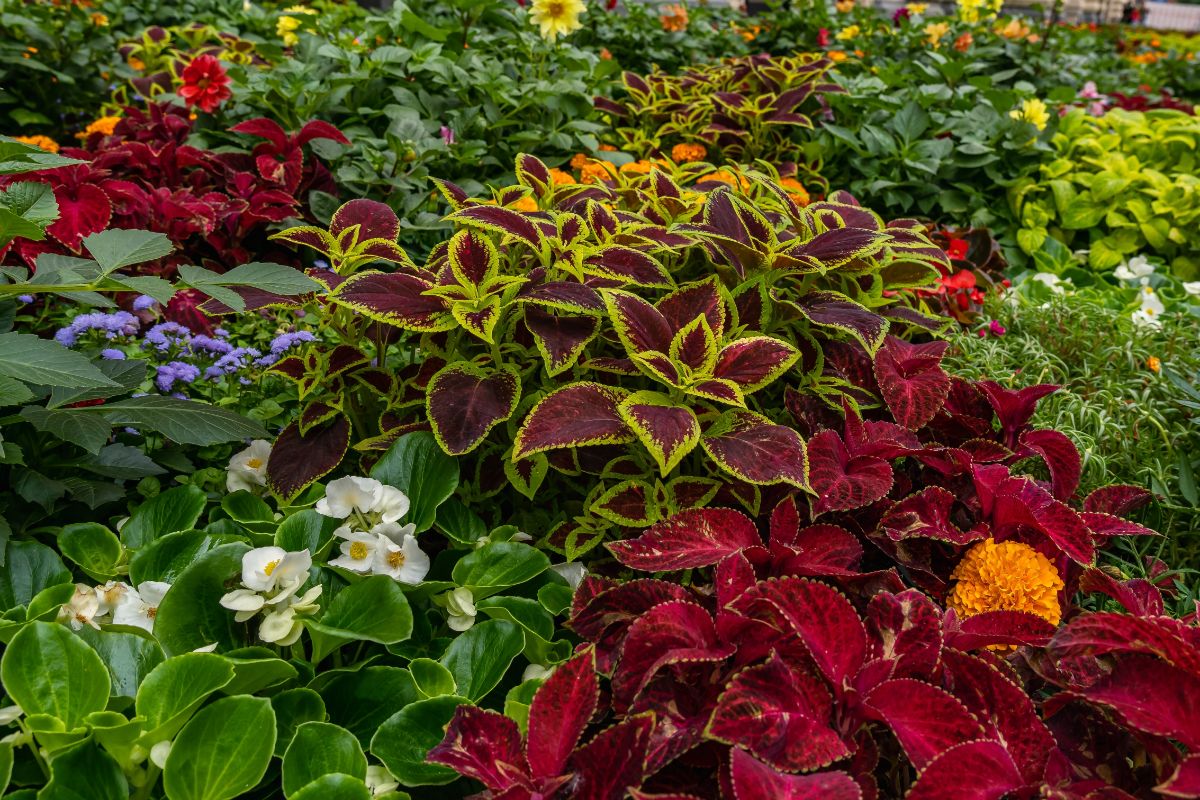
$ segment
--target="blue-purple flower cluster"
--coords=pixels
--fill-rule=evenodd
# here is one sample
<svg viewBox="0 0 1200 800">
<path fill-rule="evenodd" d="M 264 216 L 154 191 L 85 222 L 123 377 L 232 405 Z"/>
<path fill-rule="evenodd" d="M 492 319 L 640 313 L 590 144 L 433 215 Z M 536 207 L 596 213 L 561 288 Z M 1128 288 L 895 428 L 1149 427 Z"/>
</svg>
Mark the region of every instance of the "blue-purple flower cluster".
<svg viewBox="0 0 1200 800">
<path fill-rule="evenodd" d="M 93 312 L 77 315 L 69 325 L 59 330 L 55 335 L 55 340 L 67 347 L 73 347 L 78 341 L 79 337 L 90 331 L 103 332 L 105 339 L 112 340 L 118 337 L 127 337 L 136 334 L 139 328 L 139 321 L 134 315 L 124 311 L 111 312 L 113 313 Z"/>
</svg>

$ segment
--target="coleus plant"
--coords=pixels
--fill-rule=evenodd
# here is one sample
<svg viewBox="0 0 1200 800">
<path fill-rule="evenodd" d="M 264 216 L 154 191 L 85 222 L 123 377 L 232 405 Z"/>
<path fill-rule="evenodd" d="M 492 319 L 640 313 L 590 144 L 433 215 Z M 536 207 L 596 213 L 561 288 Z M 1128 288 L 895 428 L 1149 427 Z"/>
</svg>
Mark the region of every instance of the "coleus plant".
<svg viewBox="0 0 1200 800">
<path fill-rule="evenodd" d="M 418 266 L 395 242 L 400 225 L 386 205 L 354 200 L 336 214 L 328 231 L 302 226 L 277 237 L 316 249 L 331 265 L 321 303 L 338 344 L 304 359 L 285 359 L 277 368 L 298 382 L 308 408 L 275 449 L 291 474 L 286 479 L 271 469 L 273 489 L 287 496 L 334 468 L 352 443 L 364 451 L 383 447 L 406 430 L 429 427 L 448 454 L 473 456 L 474 491 L 493 495 L 508 481 L 526 496 L 534 496 L 550 468 L 569 476 L 585 473 L 622 477 L 621 492 L 660 497 L 667 512 L 703 503 L 726 484 L 752 503 L 763 485 L 809 486 L 804 440 L 785 418 L 785 388 L 832 407 L 880 402 L 831 368 L 830 347 L 871 367 L 889 334 L 940 327 L 918 298 L 895 290 L 931 284 L 947 257 L 912 221 L 885 222 L 843 194 L 802 208 L 766 175 L 748 170 L 737 187 L 710 182 L 708 194 L 679 185 L 712 168 L 703 164 L 616 172 L 594 184 L 561 183 L 538 159 L 522 156 L 516 165 L 519 185 L 496 190 L 490 199 L 471 198 L 451 183 L 439 184 L 460 230 Z M 590 486 L 584 517 L 601 530 L 615 523 L 646 526 L 656 518 L 621 513 L 630 498 L 612 496 L 595 506 L 612 485 Z M 391 273 L 362 267 L 380 260 L 396 265 Z M 387 361 L 394 342 L 405 359 Z"/>
</svg>

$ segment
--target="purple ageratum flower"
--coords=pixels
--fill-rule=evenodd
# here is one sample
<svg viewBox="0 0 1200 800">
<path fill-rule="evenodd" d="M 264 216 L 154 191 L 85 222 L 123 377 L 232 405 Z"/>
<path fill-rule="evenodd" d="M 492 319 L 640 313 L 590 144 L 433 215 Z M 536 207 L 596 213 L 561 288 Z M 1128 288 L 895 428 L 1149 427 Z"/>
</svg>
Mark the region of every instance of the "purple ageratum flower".
<svg viewBox="0 0 1200 800">
<path fill-rule="evenodd" d="M 185 346 L 188 342 L 192 333 L 189 328 L 174 322 L 164 322 L 153 326 L 145 335 L 145 342 L 161 352 L 166 351 L 177 345 Z"/>
<path fill-rule="evenodd" d="M 136 311 L 141 311 L 149 309 L 157 302 L 154 298 L 147 295 L 140 295 L 133 301 L 132 308 Z"/>
<path fill-rule="evenodd" d="M 263 355 L 256 348 L 238 347 L 223 355 L 211 366 L 206 369 L 204 374 L 207 379 L 215 381 L 226 375 L 233 374 L 247 368 L 253 360 L 258 359 Z"/>
<path fill-rule="evenodd" d="M 126 354 L 121 350 L 113 348 L 105 348 L 100 353 L 101 358 L 105 360 L 126 360 Z"/>
<path fill-rule="evenodd" d="M 56 332 L 54 339 L 67 347 L 75 346 L 80 336 L 90 331 L 98 331 L 104 333 L 106 339 L 114 339 L 120 336 L 132 336 L 138 331 L 139 323 L 136 317 L 124 310 L 110 313 L 92 312 L 78 315 L 65 327 Z"/>
<path fill-rule="evenodd" d="M 234 346 L 226 342 L 219 339 L 200 334 L 192 337 L 189 343 L 190 350 L 195 353 L 206 353 L 215 356 L 220 356 L 225 355 L 233 351 Z"/>
<path fill-rule="evenodd" d="M 455 144 L 456 139 L 454 130 L 446 126 L 441 126 L 440 130 L 440 134 L 445 144 L 449 146 Z"/>
<path fill-rule="evenodd" d="M 228 336 L 229 332 L 223 328 L 219 327 L 214 329 L 214 334 L 220 338 L 224 338 Z"/>
<path fill-rule="evenodd" d="M 314 268 L 322 270 L 327 270 L 331 269 L 330 263 L 323 259 L 315 259 L 313 263 Z"/>
<path fill-rule="evenodd" d="M 200 369 L 194 365 L 178 361 L 172 361 L 157 368 L 155 384 L 160 391 L 165 393 L 170 392 L 176 382 L 190 383 L 200 376 Z"/>
<path fill-rule="evenodd" d="M 314 341 L 316 337 L 311 332 L 305 331 L 297 331 L 280 334 L 272 340 L 269 353 L 256 360 L 256 364 L 260 366 L 269 366 L 273 364 L 289 350 L 299 344 Z"/>
<path fill-rule="evenodd" d="M 24 304 L 28 304 L 32 303 L 35 299 L 33 295 L 24 294 L 22 295 L 18 295 L 17 299 Z"/>
</svg>

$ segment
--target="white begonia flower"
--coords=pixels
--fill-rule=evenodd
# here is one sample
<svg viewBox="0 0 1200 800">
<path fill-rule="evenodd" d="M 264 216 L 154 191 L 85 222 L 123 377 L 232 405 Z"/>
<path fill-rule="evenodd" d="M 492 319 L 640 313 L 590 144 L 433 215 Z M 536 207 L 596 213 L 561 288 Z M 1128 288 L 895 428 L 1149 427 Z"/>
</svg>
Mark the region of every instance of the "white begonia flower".
<svg viewBox="0 0 1200 800">
<path fill-rule="evenodd" d="M 210 644 L 196 648 L 190 652 L 199 653 L 208 653 L 215 652 L 218 645 L 217 641 Z"/>
<path fill-rule="evenodd" d="M 172 749 L 172 742 L 168 740 L 164 740 L 154 745 L 151 749 L 149 755 L 150 761 L 156 766 L 161 769 L 165 768 L 167 757 Z"/>
<path fill-rule="evenodd" d="M 7 726 L 19 719 L 24 713 L 22 709 L 17 705 L 8 705 L 10 706 L 0 707 L 0 726 Z"/>
<path fill-rule="evenodd" d="M 378 481 L 371 478 L 348 476 L 330 482 L 326 488 L 325 496 L 316 503 L 315 510 L 321 515 L 342 519 L 346 518 L 356 511 L 361 514 L 369 513 L 380 501 L 384 486 Z"/>
<path fill-rule="evenodd" d="M 226 487 L 230 493 L 242 490 L 254 491 L 255 489 L 266 485 L 266 467 L 272 448 L 271 443 L 265 440 L 253 440 L 249 447 L 236 454 L 231 458 L 227 472 Z"/>
<path fill-rule="evenodd" d="M 287 646 L 298 640 L 303 626 L 296 618 L 296 610 L 289 606 L 280 609 L 274 610 L 264 616 L 258 632 L 259 638 L 265 642 Z"/>
<path fill-rule="evenodd" d="M 280 587 L 289 588 L 294 592 L 307 577 L 312 564 L 311 555 L 307 549 L 296 552 L 288 552 L 279 547 L 269 546 L 250 550 L 243 556 L 242 567 L 242 582 L 247 588 L 261 592 L 270 592 Z"/>
<path fill-rule="evenodd" d="M 95 587 L 94 591 L 96 595 L 98 604 L 97 616 L 112 613 L 122 601 L 126 594 L 133 589 L 127 583 L 115 581 L 109 581 L 104 584 Z"/>
<path fill-rule="evenodd" d="M 369 511 L 379 514 L 380 521 L 384 523 L 395 523 L 407 514 L 410 507 L 410 500 L 405 493 L 393 487 L 381 484 L 378 499 Z"/>
<path fill-rule="evenodd" d="M 1140 255 L 1129 259 L 1114 270 L 1114 275 L 1118 280 L 1138 281 L 1145 286 L 1149 281 L 1149 276 L 1155 272 L 1155 268 L 1145 256 Z"/>
<path fill-rule="evenodd" d="M 232 591 L 223 596 L 219 602 L 222 607 L 235 611 L 235 622 L 243 622 L 256 615 L 259 610 L 263 608 L 265 601 L 261 595 L 249 589 L 240 588 Z"/>
<path fill-rule="evenodd" d="M 566 581 L 573 590 L 577 590 L 587 570 L 581 562 L 566 562 L 559 564 L 552 564 L 549 569 L 556 573 Z"/>
<path fill-rule="evenodd" d="M 474 624 L 477 612 L 471 591 L 463 586 L 445 593 L 445 597 L 448 616 L 448 624 L 451 629 L 458 632 L 469 630 Z"/>
<path fill-rule="evenodd" d="M 323 587 L 319 584 L 312 587 L 301 596 L 292 599 L 290 604 L 292 609 L 299 614 L 310 615 L 319 610 L 319 606 L 316 601 L 323 592 Z"/>
<path fill-rule="evenodd" d="M 328 562 L 330 566 L 339 567 L 359 573 L 367 573 L 371 571 L 375 563 L 375 553 L 378 543 L 379 536 L 375 534 L 354 531 L 347 525 L 339 528 L 334 532 L 335 536 L 339 537 L 345 540 L 340 546 L 341 556 Z"/>
<path fill-rule="evenodd" d="M 366 772 L 365 783 L 370 792 L 372 797 L 384 795 L 395 790 L 399 787 L 399 782 L 385 767 L 378 765 L 369 765 Z"/>
<path fill-rule="evenodd" d="M 532 680 L 543 680 L 552 675 L 555 670 L 555 666 L 547 666 L 535 663 L 531 663 L 524 670 L 522 676 L 522 682 Z"/>
<path fill-rule="evenodd" d="M 430 559 L 418 546 L 416 538 L 412 533 L 415 528 L 412 524 L 401 526 L 394 523 L 382 523 L 373 527 L 371 532 L 378 536 L 374 573 L 391 577 L 395 580 L 416 586 L 423 580 L 430 568 Z"/>
<path fill-rule="evenodd" d="M 1147 286 L 1141 290 L 1140 297 L 1141 307 L 1132 313 L 1132 317 L 1135 323 L 1141 325 L 1153 328 L 1161 328 L 1161 314 L 1165 311 L 1165 307 L 1161 300 L 1151 287 Z"/>
<path fill-rule="evenodd" d="M 1191 282 L 1183 282 L 1182 287 L 1187 294 L 1193 296 L 1200 296 L 1200 281 L 1193 281 Z"/>
<path fill-rule="evenodd" d="M 130 588 L 125 592 L 113 612 L 113 620 L 115 624 L 135 626 L 152 633 L 157 612 L 164 596 L 171 587 L 171 584 L 157 581 L 147 581 L 140 584 L 136 589 Z"/>
<path fill-rule="evenodd" d="M 1064 282 L 1062 278 L 1052 273 L 1046 272 L 1038 272 L 1032 276 L 1032 280 L 1038 281 L 1044 284 L 1055 294 L 1063 294 L 1065 290 L 1063 287 Z"/>
<path fill-rule="evenodd" d="M 61 607 L 59 615 L 59 620 L 68 621 L 73 630 L 81 630 L 83 626 L 87 625 L 99 630 L 99 626 L 95 619 L 99 613 L 99 601 L 93 588 L 84 584 L 76 584 L 75 591 L 69 602 Z"/>
</svg>

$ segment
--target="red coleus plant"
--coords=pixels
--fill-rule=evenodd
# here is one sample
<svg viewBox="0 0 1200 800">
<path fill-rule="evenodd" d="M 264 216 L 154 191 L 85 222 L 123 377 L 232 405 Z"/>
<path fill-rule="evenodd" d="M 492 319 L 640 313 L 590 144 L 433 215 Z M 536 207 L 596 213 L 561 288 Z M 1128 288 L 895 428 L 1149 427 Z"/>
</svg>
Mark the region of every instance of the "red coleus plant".
<svg viewBox="0 0 1200 800">
<path fill-rule="evenodd" d="M 194 124 L 185 110 L 175 106 L 151 104 L 146 111 L 128 107 L 111 135 L 92 134 L 85 149 L 65 148 L 63 153 L 87 161 L 83 164 L 21 176 L 53 186 L 61 217 L 48 228 L 48 239 L 38 242 L 21 239 L 14 244 L 15 254 L 32 267 L 39 253 L 80 254 L 82 238 L 110 227 L 150 230 L 167 234 L 177 246 L 176 253 L 138 269 L 170 274 L 179 264 L 197 264 L 220 272 L 254 259 L 296 263 L 296 255 L 267 241 L 269 227 L 285 220 L 309 216 L 305 199 L 311 189 L 334 190 L 329 174 L 318 161 L 304 156 L 302 146 L 316 137 L 348 142 L 334 126 L 312 121 L 296 134 L 288 135 L 277 124 L 265 119 L 250 120 L 232 128 L 233 133 L 266 139 L 251 152 L 205 150 L 187 143 Z"/>
</svg>

